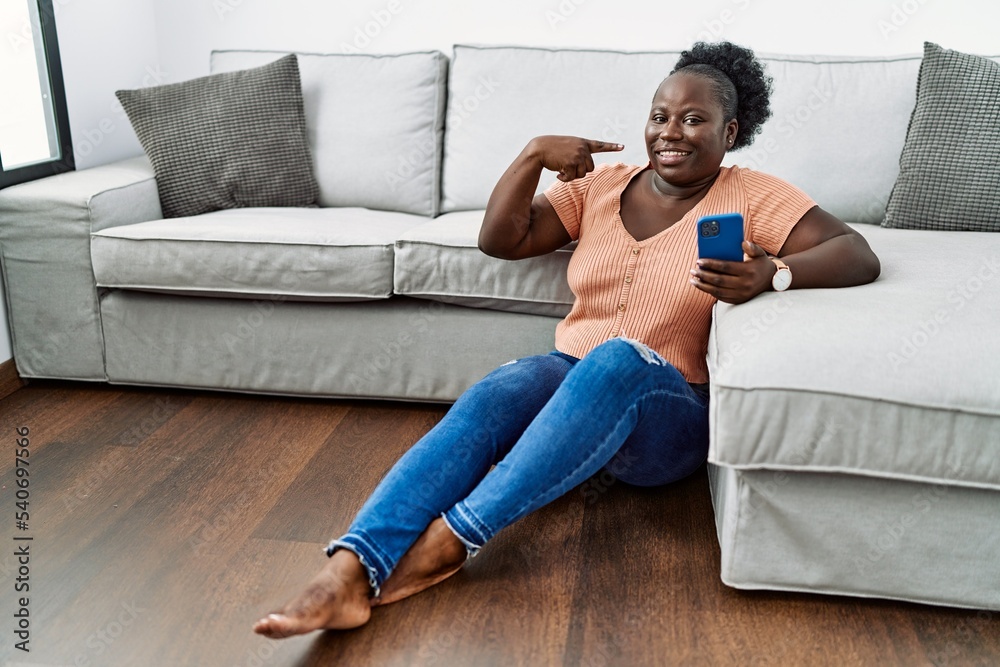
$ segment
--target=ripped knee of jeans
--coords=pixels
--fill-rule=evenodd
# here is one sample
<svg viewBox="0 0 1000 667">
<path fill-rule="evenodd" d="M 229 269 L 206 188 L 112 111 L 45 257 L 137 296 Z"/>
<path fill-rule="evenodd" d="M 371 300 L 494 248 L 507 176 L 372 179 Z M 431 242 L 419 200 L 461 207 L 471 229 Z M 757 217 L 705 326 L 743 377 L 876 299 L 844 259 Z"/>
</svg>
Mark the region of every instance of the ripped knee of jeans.
<svg viewBox="0 0 1000 667">
<path fill-rule="evenodd" d="M 654 350 L 640 341 L 622 336 L 618 338 L 627 343 L 633 347 L 644 361 L 649 364 L 661 366 L 666 366 L 667 362 Z"/>
<path fill-rule="evenodd" d="M 518 359 L 514 359 L 505 363 L 500 366 L 501 367 L 512 365 L 517 363 Z"/>
</svg>

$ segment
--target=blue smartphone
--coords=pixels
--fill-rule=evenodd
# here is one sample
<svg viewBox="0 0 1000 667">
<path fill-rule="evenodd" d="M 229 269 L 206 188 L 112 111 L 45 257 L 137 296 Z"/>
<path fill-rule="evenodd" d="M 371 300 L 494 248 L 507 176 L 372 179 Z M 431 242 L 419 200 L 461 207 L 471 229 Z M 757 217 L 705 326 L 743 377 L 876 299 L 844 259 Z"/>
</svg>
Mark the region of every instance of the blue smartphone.
<svg viewBox="0 0 1000 667">
<path fill-rule="evenodd" d="M 698 253 L 700 258 L 709 258 L 730 261 L 743 261 L 744 253 L 742 248 L 744 223 L 741 213 L 727 213 L 727 214 L 703 216 L 697 221 L 696 226 L 698 237 Z"/>
</svg>

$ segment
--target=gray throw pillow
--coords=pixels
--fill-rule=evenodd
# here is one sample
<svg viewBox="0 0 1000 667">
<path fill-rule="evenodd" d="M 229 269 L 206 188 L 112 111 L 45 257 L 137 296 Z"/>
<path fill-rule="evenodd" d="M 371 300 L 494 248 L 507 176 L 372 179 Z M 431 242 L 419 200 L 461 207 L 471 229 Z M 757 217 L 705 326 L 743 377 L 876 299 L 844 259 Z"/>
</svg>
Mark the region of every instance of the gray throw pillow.
<svg viewBox="0 0 1000 667">
<path fill-rule="evenodd" d="M 900 162 L 900 172 L 888 201 L 882 227 L 963 231 L 1000 231 L 1000 65 L 988 59 L 945 49 L 928 41 L 925 45 L 917 86 L 916 105 L 912 113 Z"/>
<path fill-rule="evenodd" d="M 176 84 L 115 92 L 153 166 L 165 218 L 195 215 L 211 211 L 238 207 L 305 206 L 316 204 L 318 193 L 306 132 L 304 109 L 297 57 L 293 53 L 267 65 L 251 69 L 208 76 Z"/>
</svg>

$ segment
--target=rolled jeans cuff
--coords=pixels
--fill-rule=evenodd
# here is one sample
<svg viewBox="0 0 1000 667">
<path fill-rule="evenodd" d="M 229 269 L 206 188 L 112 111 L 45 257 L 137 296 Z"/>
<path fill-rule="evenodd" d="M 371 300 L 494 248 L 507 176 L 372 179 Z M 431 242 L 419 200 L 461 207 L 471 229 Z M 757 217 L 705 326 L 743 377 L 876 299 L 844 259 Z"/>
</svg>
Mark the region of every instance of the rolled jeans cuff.
<svg viewBox="0 0 1000 667">
<path fill-rule="evenodd" d="M 460 502 L 451 509 L 441 515 L 446 524 L 465 546 L 468 552 L 468 557 L 474 557 L 493 535 L 480 519 Z"/>
<path fill-rule="evenodd" d="M 355 533 L 348 533 L 341 538 L 333 540 L 323 549 L 327 556 L 331 557 L 339 549 L 343 548 L 355 554 L 368 573 L 368 578 L 372 591 L 372 597 L 380 596 L 381 584 L 388 575 L 389 569 L 385 568 L 385 576 L 380 572 L 376 564 L 380 563 L 385 567 L 384 559 L 379 558 L 378 554 L 364 537 Z"/>
</svg>

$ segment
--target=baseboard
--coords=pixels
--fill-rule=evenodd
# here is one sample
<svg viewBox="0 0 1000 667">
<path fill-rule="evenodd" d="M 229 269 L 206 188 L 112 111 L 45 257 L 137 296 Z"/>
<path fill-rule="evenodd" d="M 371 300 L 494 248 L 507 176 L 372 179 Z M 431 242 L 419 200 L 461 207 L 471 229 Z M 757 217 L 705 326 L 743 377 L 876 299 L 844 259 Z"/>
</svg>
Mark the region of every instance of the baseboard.
<svg viewBox="0 0 1000 667">
<path fill-rule="evenodd" d="M 0 401 L 27 384 L 18 374 L 14 360 L 12 359 L 0 364 Z"/>
</svg>

